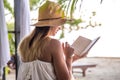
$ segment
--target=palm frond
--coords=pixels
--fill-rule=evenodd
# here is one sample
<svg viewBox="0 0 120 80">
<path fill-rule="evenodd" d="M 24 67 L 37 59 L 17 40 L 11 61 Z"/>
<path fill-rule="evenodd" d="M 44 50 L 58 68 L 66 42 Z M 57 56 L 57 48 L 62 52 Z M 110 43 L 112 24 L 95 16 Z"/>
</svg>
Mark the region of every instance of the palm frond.
<svg viewBox="0 0 120 80">
<path fill-rule="evenodd" d="M 13 9 L 10 4 L 7 0 L 3 0 L 4 2 L 4 7 L 9 11 L 10 11 L 11 14 L 14 15 Z"/>
</svg>

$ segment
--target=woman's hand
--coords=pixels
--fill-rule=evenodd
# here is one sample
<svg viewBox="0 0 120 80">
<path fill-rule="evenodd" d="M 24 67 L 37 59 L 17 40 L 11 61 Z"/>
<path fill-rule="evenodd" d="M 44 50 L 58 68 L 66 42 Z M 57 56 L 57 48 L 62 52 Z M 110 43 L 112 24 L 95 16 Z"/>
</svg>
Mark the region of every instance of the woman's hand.
<svg viewBox="0 0 120 80">
<path fill-rule="evenodd" d="M 71 58 L 73 56 L 74 52 L 74 48 L 73 48 L 66 42 L 64 43 L 62 43 L 62 45 L 64 52 L 66 58 Z"/>
<path fill-rule="evenodd" d="M 82 55 L 78 55 L 74 54 L 73 59 L 73 61 L 75 61 L 79 59 L 83 58 L 87 56 L 88 52 L 87 52 Z"/>
</svg>

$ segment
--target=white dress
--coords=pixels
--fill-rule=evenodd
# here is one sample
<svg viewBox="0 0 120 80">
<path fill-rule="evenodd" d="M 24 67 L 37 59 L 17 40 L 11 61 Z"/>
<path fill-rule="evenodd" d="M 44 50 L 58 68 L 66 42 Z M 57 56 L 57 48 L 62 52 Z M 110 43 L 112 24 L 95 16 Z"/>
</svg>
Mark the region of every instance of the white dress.
<svg viewBox="0 0 120 80">
<path fill-rule="evenodd" d="M 36 61 L 29 62 L 21 63 L 18 71 L 18 75 L 17 80 L 56 80 L 56 77 L 54 73 L 53 65 L 51 63 L 38 60 L 34 60 Z"/>
</svg>

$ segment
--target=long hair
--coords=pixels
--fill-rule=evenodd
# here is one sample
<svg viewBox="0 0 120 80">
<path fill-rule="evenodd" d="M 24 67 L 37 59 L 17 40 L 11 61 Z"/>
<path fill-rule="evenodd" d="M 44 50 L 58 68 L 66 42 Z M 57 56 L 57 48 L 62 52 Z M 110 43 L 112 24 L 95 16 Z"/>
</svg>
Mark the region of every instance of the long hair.
<svg viewBox="0 0 120 80">
<path fill-rule="evenodd" d="M 42 56 L 42 52 L 43 54 L 47 44 L 49 43 L 50 39 L 51 38 L 47 37 L 48 33 L 50 29 L 50 27 L 48 26 L 44 26 L 46 27 L 35 27 L 35 28 L 30 35 L 29 35 L 22 40 L 21 41 L 19 45 L 18 46 L 18 52 L 20 55 L 22 60 L 25 61 L 32 61 L 38 59 L 39 59 L 40 56 Z"/>
</svg>

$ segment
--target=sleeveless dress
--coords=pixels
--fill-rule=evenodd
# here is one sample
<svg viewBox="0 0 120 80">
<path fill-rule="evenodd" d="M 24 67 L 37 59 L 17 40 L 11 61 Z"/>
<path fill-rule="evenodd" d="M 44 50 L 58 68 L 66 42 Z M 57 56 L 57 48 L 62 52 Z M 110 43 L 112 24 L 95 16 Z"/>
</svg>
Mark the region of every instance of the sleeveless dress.
<svg viewBox="0 0 120 80">
<path fill-rule="evenodd" d="M 51 63 L 38 60 L 34 60 L 36 61 L 29 62 L 25 62 L 21 63 L 18 71 L 18 75 L 17 80 L 56 80 L 56 77 L 54 72 L 53 65 Z"/>
</svg>

